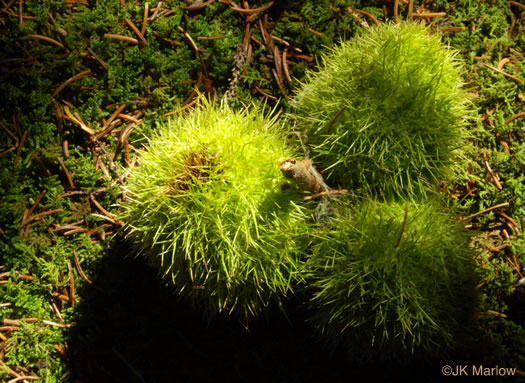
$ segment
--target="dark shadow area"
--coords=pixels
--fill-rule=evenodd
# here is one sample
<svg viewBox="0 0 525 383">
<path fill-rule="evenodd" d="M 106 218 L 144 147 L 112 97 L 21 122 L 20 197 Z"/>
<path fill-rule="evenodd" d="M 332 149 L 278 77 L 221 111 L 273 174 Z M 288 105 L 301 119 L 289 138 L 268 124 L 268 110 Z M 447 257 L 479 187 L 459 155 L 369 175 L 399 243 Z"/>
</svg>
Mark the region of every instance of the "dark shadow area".
<svg viewBox="0 0 525 383">
<path fill-rule="evenodd" d="M 379 382 L 410 378 L 423 378 L 427 381 L 442 381 L 441 369 L 443 362 L 419 364 L 415 366 L 401 366 L 395 363 L 360 364 L 348 361 L 343 350 L 327 345 L 306 322 L 300 302 L 289 302 L 288 317 L 277 311 L 250 324 L 249 330 L 233 318 L 218 317 L 210 322 L 204 320 L 200 311 L 183 302 L 157 278 L 156 272 L 139 259 L 127 257 L 125 244 L 113 248 L 104 259 L 100 260 L 96 278 L 78 294 L 83 299 L 78 303 L 76 325 L 70 332 L 67 344 L 67 356 L 73 382 L 246 382 L 347 382 L 356 381 Z"/>
</svg>

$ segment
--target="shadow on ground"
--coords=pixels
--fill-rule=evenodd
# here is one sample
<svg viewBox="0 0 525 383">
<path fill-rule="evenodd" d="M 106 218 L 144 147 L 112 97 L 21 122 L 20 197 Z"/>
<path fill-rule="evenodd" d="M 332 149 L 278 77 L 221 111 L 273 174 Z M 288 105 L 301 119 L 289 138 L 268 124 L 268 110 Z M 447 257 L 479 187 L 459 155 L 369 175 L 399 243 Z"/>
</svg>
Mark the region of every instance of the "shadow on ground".
<svg viewBox="0 0 525 383">
<path fill-rule="evenodd" d="M 67 352 L 72 382 L 182 382 L 186 383 L 219 381 L 232 382 L 311 382 L 390 381 L 408 377 L 440 377 L 440 368 L 444 363 L 434 363 L 424 368 L 414 369 L 392 365 L 364 366 L 349 362 L 342 350 L 331 348 L 315 335 L 311 327 L 305 323 L 299 304 L 292 302 L 288 319 L 278 312 L 252 323 L 249 331 L 233 318 L 221 317 L 207 323 L 199 311 L 180 301 L 169 288 L 164 287 L 152 270 L 140 260 L 124 256 L 125 249 L 115 247 L 100 263 L 97 276 L 93 281 L 94 286 L 87 286 L 79 293 L 83 299 L 78 305 L 77 325 L 71 330 L 67 344 Z"/>
</svg>

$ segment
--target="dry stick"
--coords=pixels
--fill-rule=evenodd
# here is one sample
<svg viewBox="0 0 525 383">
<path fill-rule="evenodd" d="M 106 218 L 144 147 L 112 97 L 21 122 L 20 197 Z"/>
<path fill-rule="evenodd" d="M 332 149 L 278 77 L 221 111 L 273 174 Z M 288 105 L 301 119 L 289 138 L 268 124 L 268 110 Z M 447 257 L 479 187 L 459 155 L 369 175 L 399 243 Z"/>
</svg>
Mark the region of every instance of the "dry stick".
<svg viewBox="0 0 525 383">
<path fill-rule="evenodd" d="M 74 82 L 91 73 L 91 70 L 85 70 L 70 78 L 60 85 L 53 93 L 53 97 L 55 97 L 59 93 L 67 86 Z"/>
<path fill-rule="evenodd" d="M 521 112 L 516 114 L 504 122 L 505 125 L 509 124 L 511 122 L 516 119 L 520 117 L 525 116 L 525 111 L 523 112 Z"/>
<path fill-rule="evenodd" d="M 139 39 L 140 45 L 145 46 L 147 45 L 147 42 L 144 37 L 140 30 L 138 29 L 132 21 L 126 18 L 125 21 L 127 24 L 133 31 L 137 36 Z"/>
<path fill-rule="evenodd" d="M 73 249 L 73 250 L 75 265 L 79 274 L 87 283 L 91 285 L 93 284 L 91 280 L 86 276 L 82 268 L 81 267 L 76 251 L 76 249 Z"/>
<path fill-rule="evenodd" d="M 18 146 L 14 163 L 14 168 L 16 169 L 17 167 L 21 152 L 23 145 L 27 136 L 27 129 L 23 134 Z"/>
<path fill-rule="evenodd" d="M 65 50 L 67 50 L 63 44 L 53 39 L 46 36 L 35 34 L 31 35 L 29 35 L 28 38 L 40 40 L 48 42 L 53 44 Z"/>
<path fill-rule="evenodd" d="M 378 26 L 380 26 L 380 23 L 375 16 L 368 12 L 363 10 L 359 10 L 358 13 L 364 15 L 368 17 Z"/>
<path fill-rule="evenodd" d="M 66 177 L 69 185 L 71 189 L 75 189 L 75 185 L 74 184 L 71 176 L 65 164 L 61 158 L 60 157 L 56 157 L 56 158 L 64 171 Z"/>
<path fill-rule="evenodd" d="M 118 40 L 124 41 L 135 44 L 139 45 L 139 41 L 137 39 L 126 36 L 115 34 L 106 33 L 104 36 L 105 37 Z"/>
<path fill-rule="evenodd" d="M 502 71 L 495 67 L 488 64 L 482 63 L 482 65 L 499 73 L 519 83 L 520 85 L 524 81 L 514 76 Z"/>
<path fill-rule="evenodd" d="M 503 203 L 502 203 L 483 210 L 479 212 L 473 214 L 464 218 L 460 218 L 460 221 L 464 221 L 469 220 L 477 216 L 491 211 L 496 209 L 509 206 L 509 203 L 507 202 Z"/>
<path fill-rule="evenodd" d="M 180 6 L 179 8 L 183 10 L 192 11 L 201 9 L 214 2 L 216 0 L 209 0 L 201 3 L 195 2 L 196 4 L 188 6 Z"/>
<path fill-rule="evenodd" d="M 69 288 L 71 305 L 74 306 L 75 304 L 75 294 L 74 275 L 72 269 L 72 267 L 71 262 L 68 262 L 67 267 L 68 267 L 69 277 Z"/>
<path fill-rule="evenodd" d="M 147 23 L 148 19 L 149 9 L 149 2 L 146 2 L 145 5 L 143 19 L 143 21 L 141 29 L 141 33 L 144 37 L 145 36 Z"/>
</svg>

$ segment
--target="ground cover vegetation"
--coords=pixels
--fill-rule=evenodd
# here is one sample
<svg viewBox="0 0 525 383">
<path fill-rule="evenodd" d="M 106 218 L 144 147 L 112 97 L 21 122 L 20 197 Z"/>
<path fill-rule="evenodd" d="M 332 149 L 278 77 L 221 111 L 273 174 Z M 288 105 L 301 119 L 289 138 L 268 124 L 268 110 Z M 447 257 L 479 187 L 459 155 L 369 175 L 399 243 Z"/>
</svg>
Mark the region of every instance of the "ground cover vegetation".
<svg viewBox="0 0 525 383">
<path fill-rule="evenodd" d="M 524 347 L 524 298 L 522 268 L 525 261 L 525 207 L 524 81 L 525 9 L 519 2 L 498 0 L 416 1 L 283 1 L 279 2 L 183 1 L 156 2 L 117 0 L 98 1 L 5 1 L 0 5 L 0 84 L 0 239 L 0 379 L 55 381 L 156 381 L 175 376 L 186 381 L 206 381 L 213 377 L 260 380 L 272 377 L 282 381 L 317 380 L 340 381 L 351 376 L 376 380 L 403 374 L 397 365 L 381 362 L 382 369 L 370 369 L 370 362 L 348 357 L 348 347 L 329 348 L 305 321 L 304 301 L 310 299 L 300 292 L 287 303 L 287 317 L 270 309 L 267 320 L 254 320 L 248 333 L 242 324 L 220 315 L 210 322 L 203 321 L 202 312 L 177 299 L 142 258 L 135 259 L 122 233 L 121 206 L 129 178 L 149 144 L 146 138 L 158 135 L 167 125 L 199 108 L 199 92 L 212 101 L 224 99 L 234 111 L 251 104 L 268 117 L 293 113 L 290 102 L 298 92 L 308 70 L 319 71 L 332 49 L 374 25 L 412 19 L 425 23 L 441 41 L 459 52 L 464 90 L 470 94 L 473 116 L 463 128 L 469 134 L 461 157 L 450 161 L 454 176 L 439 183 L 440 203 L 453 213 L 452 219 L 473 237 L 469 244 L 475 249 L 479 311 L 468 331 L 472 336 L 458 347 L 455 360 L 493 366 L 517 367 L 525 365 L 521 351 Z M 376 222 L 362 228 L 350 225 L 344 235 L 352 242 L 360 230 L 380 229 L 395 240 L 380 245 L 396 246 L 405 204 L 395 208 L 368 207 L 395 223 L 391 232 Z M 434 360 L 420 371 L 422 376 L 439 376 L 443 360 Z M 411 223 L 418 216 L 409 214 L 404 239 L 410 238 Z M 315 158 L 314 152 L 305 145 L 302 156 Z M 351 189 L 356 185 L 342 183 L 331 186 Z M 159 345 L 169 345 L 169 352 L 159 353 Z M 317 168 L 329 180 L 330 169 Z M 323 251 L 323 241 L 313 247 Z"/>
</svg>

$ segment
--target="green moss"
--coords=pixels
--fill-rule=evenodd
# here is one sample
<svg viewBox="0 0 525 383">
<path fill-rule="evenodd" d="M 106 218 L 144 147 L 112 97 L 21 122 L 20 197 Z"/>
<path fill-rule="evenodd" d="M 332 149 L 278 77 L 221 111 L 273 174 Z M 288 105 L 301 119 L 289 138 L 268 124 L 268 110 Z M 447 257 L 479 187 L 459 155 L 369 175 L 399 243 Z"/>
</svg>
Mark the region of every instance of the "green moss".
<svg viewBox="0 0 525 383">
<path fill-rule="evenodd" d="M 287 147 L 274 120 L 263 118 L 254 111 L 233 111 L 228 108 L 209 105 L 184 117 L 180 116 L 169 123 L 159 127 L 159 134 L 151 138 L 140 160 L 141 165 L 132 172 L 127 187 L 128 198 L 123 204 L 127 238 L 132 242 L 139 254 L 143 253 L 159 266 L 162 274 L 175 286 L 178 292 L 197 301 L 211 315 L 220 312 L 234 312 L 245 318 L 256 314 L 273 300 L 280 302 L 281 296 L 292 292 L 294 284 L 302 279 L 299 270 L 301 250 L 301 236 L 305 235 L 305 216 L 301 208 L 293 203 L 296 193 L 292 190 L 281 192 L 281 186 L 285 180 L 280 173 L 278 161 L 293 157 L 294 151 Z"/>
</svg>

